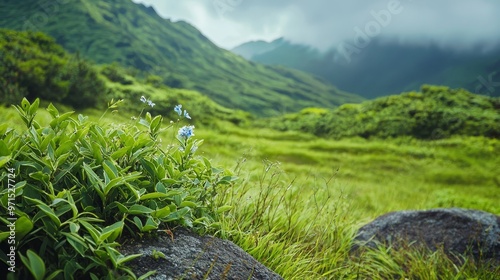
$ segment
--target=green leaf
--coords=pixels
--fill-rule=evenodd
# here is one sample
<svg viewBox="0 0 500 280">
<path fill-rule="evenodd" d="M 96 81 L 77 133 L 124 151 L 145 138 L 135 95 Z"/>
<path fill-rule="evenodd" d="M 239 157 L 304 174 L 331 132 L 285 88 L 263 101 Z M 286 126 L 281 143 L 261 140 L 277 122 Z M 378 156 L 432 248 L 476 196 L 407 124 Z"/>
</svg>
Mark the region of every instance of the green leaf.
<svg viewBox="0 0 500 280">
<path fill-rule="evenodd" d="M 115 160 L 122 157 L 123 156 L 127 153 L 129 152 L 129 150 L 133 147 L 129 146 L 126 146 L 119 149 L 111 154 L 111 158 Z"/>
<path fill-rule="evenodd" d="M 139 217 L 136 216 L 133 218 L 134 222 L 141 232 L 142 232 L 143 225 L 142 222 Z"/>
<path fill-rule="evenodd" d="M 55 106 L 51 103 L 50 103 L 47 108 L 47 110 L 51 115 L 54 119 L 55 118 L 59 115 L 59 112 Z"/>
<path fill-rule="evenodd" d="M 42 149 L 46 150 L 48 154 L 52 164 L 55 164 L 55 152 L 53 147 L 47 143 L 49 145 L 45 146 L 45 140 L 49 139 L 50 137 L 48 136 L 42 143 Z"/>
<path fill-rule="evenodd" d="M 144 232 L 146 232 L 157 229 L 158 227 L 158 223 L 155 222 L 152 217 L 148 217 L 146 223 L 142 229 L 141 231 Z"/>
<path fill-rule="evenodd" d="M 169 205 L 164 207 L 156 210 L 151 213 L 151 216 L 155 218 L 162 219 L 166 217 L 171 213 Z"/>
<path fill-rule="evenodd" d="M 140 197 L 140 200 L 154 199 L 159 198 L 170 197 L 170 195 L 165 193 L 157 192 L 152 192 L 154 193 L 149 193 L 144 195 Z"/>
<path fill-rule="evenodd" d="M 6 156 L 10 156 L 11 154 L 11 152 L 7 145 L 4 141 L 5 140 L 0 140 L 0 157 Z"/>
<path fill-rule="evenodd" d="M 162 179 L 161 181 L 164 185 L 168 187 L 177 183 L 178 181 L 174 179 L 168 178 L 166 179 Z"/>
<path fill-rule="evenodd" d="M 164 183 L 158 182 L 155 187 L 156 191 L 158 192 L 165 193 L 167 192 L 165 186 L 162 184 Z"/>
<path fill-rule="evenodd" d="M 77 233 L 79 231 L 80 227 L 80 225 L 73 222 L 70 222 L 69 225 L 70 225 L 70 229 L 71 233 Z"/>
<path fill-rule="evenodd" d="M 10 233 L 11 232 L 6 231 L 8 232 L 0 232 L 0 242 L 2 242 L 9 237 Z"/>
<path fill-rule="evenodd" d="M 162 117 L 163 116 L 159 115 L 152 119 L 150 127 L 151 132 L 155 133 L 159 131 L 161 125 Z"/>
<path fill-rule="evenodd" d="M 118 177 L 118 171 L 114 163 L 108 160 L 105 160 L 102 165 L 104 170 L 110 179 L 114 179 Z"/>
<path fill-rule="evenodd" d="M 45 214 L 54 222 L 57 228 L 59 228 L 61 224 L 61 222 L 57 215 L 55 213 L 50 207 L 40 200 L 27 197 L 25 197 L 25 199 L 33 203 Z"/>
<path fill-rule="evenodd" d="M 88 245 L 82 237 L 75 233 L 60 232 L 67 237 L 66 238 L 66 239 L 71 246 L 82 256 L 85 256 L 86 251 L 89 249 Z"/>
<path fill-rule="evenodd" d="M 139 280 L 143 280 L 147 279 L 151 276 L 157 273 L 157 271 L 155 270 L 153 271 L 149 271 L 146 273 L 142 275 L 137 279 Z"/>
<path fill-rule="evenodd" d="M 30 105 L 29 101 L 24 97 L 21 102 L 21 108 L 23 109 L 27 112 L 26 110 L 29 109 Z"/>
<path fill-rule="evenodd" d="M 46 184 L 50 181 L 50 176 L 41 171 L 36 171 L 38 172 L 30 173 L 29 176 L 30 177 L 38 181 L 42 182 Z"/>
<path fill-rule="evenodd" d="M 103 152 L 100 145 L 96 142 L 91 142 L 92 150 L 94 159 L 96 159 L 96 161 L 99 165 L 103 160 L 103 158 L 102 156 Z"/>
<path fill-rule="evenodd" d="M 26 216 L 22 216 L 18 218 L 15 223 L 16 227 L 16 239 L 22 240 L 23 237 L 30 232 L 33 228 L 33 224 L 31 220 L 27 217 Z"/>
<path fill-rule="evenodd" d="M 70 191 L 68 191 L 67 194 L 67 201 L 71 208 L 73 213 L 73 218 L 76 218 L 79 212 L 74 200 Z"/>
<path fill-rule="evenodd" d="M 57 269 L 59 270 L 56 270 L 44 279 L 47 280 L 57 279 L 55 278 L 62 272 L 64 271 L 61 269 Z"/>
<path fill-rule="evenodd" d="M 122 231 L 124 226 L 124 222 L 122 221 L 118 221 L 112 225 L 108 226 L 103 229 L 99 238 L 101 242 L 107 239 L 109 241 L 107 242 L 112 242 L 120 235 Z"/>
<path fill-rule="evenodd" d="M 20 255 L 21 259 L 24 264 L 28 269 L 36 280 L 40 280 L 44 279 L 44 278 L 46 271 L 45 265 L 41 257 L 37 255 L 34 251 L 28 249 L 27 253 L 27 257 L 26 257 L 21 254 Z"/>
<path fill-rule="evenodd" d="M 37 111 L 39 107 L 40 101 L 39 97 L 38 99 L 37 97 L 34 102 L 33 102 L 29 108 L 29 113 L 30 115 L 34 115 Z"/>
<path fill-rule="evenodd" d="M 142 254 L 132 254 L 134 255 L 122 256 L 118 257 L 117 261 L 117 265 L 121 265 L 134 259 L 138 257 L 142 256 Z"/>
<path fill-rule="evenodd" d="M 155 171 L 155 167 L 153 163 L 145 159 L 141 159 L 140 161 L 143 167 L 149 174 L 151 176 L 154 178 L 156 173 Z"/>
<path fill-rule="evenodd" d="M 223 179 L 222 177 L 218 183 L 225 184 L 229 184 L 229 183 L 237 180 L 238 178 L 239 177 L 231 176 L 224 176 Z"/>
<path fill-rule="evenodd" d="M 97 192 L 103 201 L 105 198 L 103 191 L 102 193 L 103 188 L 103 184 L 102 181 L 98 175 L 93 171 L 91 167 L 84 162 L 83 164 L 83 168 L 90 180 L 91 184 Z"/>
<path fill-rule="evenodd" d="M 74 261 L 69 261 L 65 263 L 64 268 L 64 279 L 74 279 L 74 273 L 80 269 L 76 262 Z"/>
<path fill-rule="evenodd" d="M 181 208 L 185 207 L 196 208 L 198 207 L 198 204 L 194 202 L 190 201 L 184 201 L 180 203 L 179 207 Z"/>
<path fill-rule="evenodd" d="M 152 212 L 153 212 L 153 210 L 149 208 L 142 205 L 135 204 L 131 206 L 128 211 L 129 211 L 130 214 L 135 214 L 133 215 L 142 214 L 148 214 Z"/>
<path fill-rule="evenodd" d="M 7 134 L 5 133 L 9 130 L 11 130 L 10 125 L 9 123 L 4 123 L 0 125 L 0 135 L 2 135 Z"/>
<path fill-rule="evenodd" d="M 180 220 L 182 218 L 190 212 L 189 208 L 181 208 L 180 210 L 173 212 L 164 220 L 165 222 L 176 221 Z"/>
<path fill-rule="evenodd" d="M 74 112 L 75 111 L 71 111 L 67 112 L 61 115 L 57 118 L 58 122 L 59 123 L 60 123 L 68 119 Z"/>
<path fill-rule="evenodd" d="M 11 156 L 0 156 L 0 168 L 2 167 L 11 160 Z"/>
<path fill-rule="evenodd" d="M 118 210 L 122 213 L 127 213 L 129 212 L 126 206 L 121 203 L 120 203 L 116 201 L 112 202 L 117 205 Z"/>
<path fill-rule="evenodd" d="M 105 248 L 108 255 L 112 263 L 114 268 L 116 269 L 118 267 L 118 263 L 117 262 L 120 255 L 118 251 L 117 251 L 113 248 L 109 246 L 106 246 Z"/>
<path fill-rule="evenodd" d="M 135 180 L 140 178 L 141 177 L 141 173 L 139 172 L 134 172 L 124 176 L 118 177 L 114 179 L 113 179 L 107 184 L 106 185 L 103 190 L 105 196 L 116 186 L 118 186 L 126 183 L 127 182 Z"/>
<path fill-rule="evenodd" d="M 91 236 L 94 242 L 96 242 L 96 244 L 100 244 L 99 239 L 100 234 L 99 232 L 94 226 L 87 222 L 80 219 L 80 221 L 79 221 L 87 230 Z"/>
<path fill-rule="evenodd" d="M 55 152 L 55 156 L 58 157 L 59 157 L 63 154 L 71 150 L 75 145 L 75 144 L 73 141 L 69 140 L 59 145 Z"/>
</svg>

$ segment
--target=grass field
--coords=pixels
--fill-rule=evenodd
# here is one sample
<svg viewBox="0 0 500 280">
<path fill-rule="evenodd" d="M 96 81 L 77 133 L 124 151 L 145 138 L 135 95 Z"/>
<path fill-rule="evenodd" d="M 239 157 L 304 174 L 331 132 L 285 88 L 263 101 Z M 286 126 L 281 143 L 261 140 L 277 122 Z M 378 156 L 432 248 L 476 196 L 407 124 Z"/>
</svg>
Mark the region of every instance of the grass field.
<svg viewBox="0 0 500 280">
<path fill-rule="evenodd" d="M 214 125 L 215 129 L 195 128 L 196 138 L 206 140 L 199 150 L 200 154 L 212 159 L 213 165 L 232 169 L 241 179 L 233 186 L 222 190 L 224 202 L 234 206 L 222 220 L 215 234 L 233 241 L 266 265 L 287 279 L 493 279 L 500 274 L 500 268 L 484 266 L 467 259 L 462 266 L 455 265 L 441 253 L 412 250 L 393 252 L 383 248 L 366 252 L 356 258 L 349 255 L 351 243 L 357 229 L 377 216 L 390 211 L 444 207 L 461 207 L 483 210 L 500 215 L 500 141 L 481 137 L 455 138 L 433 141 L 424 141 L 405 138 L 386 140 L 345 139 L 338 141 L 323 139 L 297 132 L 279 132 L 267 129 L 239 128 L 231 124 L 221 122 Z M 22 124 L 13 109 L 1 109 L 0 122 L 9 122 L 16 126 Z M 116 116 L 108 115 L 100 121 L 107 122 L 128 122 L 131 116 L 125 114 Z M 172 143 L 175 130 L 171 129 L 162 135 L 165 145 Z M 83 113 L 98 121 L 102 112 L 88 110 Z M 40 113 L 39 118 L 42 122 L 47 116 Z"/>
<path fill-rule="evenodd" d="M 227 236 L 287 279 L 352 279 L 390 279 L 398 277 L 412 279 L 462 279 L 478 277 L 477 279 L 495 279 L 494 273 L 471 264 L 458 268 L 438 253 L 406 251 L 392 256 L 384 251 L 371 252 L 356 260 L 348 257 L 348 250 L 356 230 L 379 215 L 392 211 L 412 209 L 425 209 L 441 207 L 460 207 L 483 210 L 500 215 L 500 156 L 500 141 L 483 138 L 458 138 L 435 141 L 419 141 L 411 139 L 376 140 L 352 139 L 332 141 L 294 132 L 283 133 L 264 129 L 250 130 L 226 126 L 219 131 L 209 131 L 199 130 L 197 136 L 207 140 L 201 150 L 220 164 L 226 166 L 237 166 L 242 182 L 231 191 L 229 198 L 237 207 L 228 215 L 226 226 Z M 244 158 L 243 166 L 236 164 Z"/>
</svg>

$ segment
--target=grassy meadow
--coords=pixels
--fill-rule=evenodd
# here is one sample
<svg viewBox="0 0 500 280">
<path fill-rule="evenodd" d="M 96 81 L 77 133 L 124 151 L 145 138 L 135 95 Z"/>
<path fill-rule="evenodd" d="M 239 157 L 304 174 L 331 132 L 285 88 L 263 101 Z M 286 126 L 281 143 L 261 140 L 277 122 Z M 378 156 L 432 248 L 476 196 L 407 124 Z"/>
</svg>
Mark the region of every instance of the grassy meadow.
<svg viewBox="0 0 500 280">
<path fill-rule="evenodd" d="M 231 240 L 286 279 L 494 279 L 500 272 L 500 268 L 464 259 L 463 265 L 456 265 L 441 253 L 414 249 L 394 252 L 384 248 L 364 252 L 357 256 L 350 256 L 349 251 L 356 230 L 379 215 L 392 211 L 412 209 L 426 209 L 440 207 L 461 207 L 482 210 L 500 215 L 500 156 L 500 140 L 480 137 L 465 137 L 428 141 L 403 138 L 372 140 L 357 138 L 330 140 L 299 132 L 282 132 L 264 128 L 239 127 L 229 122 L 215 120 L 210 126 L 196 125 L 195 138 L 205 140 L 197 153 L 212 160 L 212 165 L 231 169 L 240 179 L 234 184 L 218 190 L 222 195 L 218 203 L 232 206 L 210 233 Z M 89 116 L 91 120 L 109 124 L 130 122 L 133 114 L 123 111 L 101 117 L 103 111 L 92 109 L 78 112 Z M 0 121 L 22 129 L 22 122 L 13 108 L 1 108 Z M 161 134 L 162 144 L 167 145 L 174 143 L 178 125 Z M 40 123 L 49 122 L 49 114 L 42 111 L 36 116 Z M 166 118 L 163 122 L 165 127 L 170 120 Z M 58 106 L 61 111 L 70 109 Z"/>
</svg>

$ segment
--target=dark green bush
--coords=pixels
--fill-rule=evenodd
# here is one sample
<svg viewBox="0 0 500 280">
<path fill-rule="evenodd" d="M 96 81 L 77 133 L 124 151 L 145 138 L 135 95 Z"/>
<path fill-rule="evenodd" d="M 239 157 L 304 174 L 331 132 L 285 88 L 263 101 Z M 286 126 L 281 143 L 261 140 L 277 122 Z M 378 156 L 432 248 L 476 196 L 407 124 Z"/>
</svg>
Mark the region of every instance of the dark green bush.
<svg viewBox="0 0 500 280">
<path fill-rule="evenodd" d="M 99 105 L 103 104 L 108 90 L 103 80 L 99 77 L 98 73 L 91 64 L 77 56 L 76 56 L 68 60 L 65 71 L 65 76 L 70 82 L 68 93 L 62 102 L 71 106 L 77 109 L 89 107 L 95 108 Z"/>
<path fill-rule="evenodd" d="M 105 87 L 96 70 L 88 63 L 76 57 L 71 57 L 60 46 L 55 43 L 54 39 L 42 33 L 28 32 L 20 32 L 0 29 L 0 102 L 7 104 L 18 104 L 23 97 L 33 100 L 39 98 L 49 101 L 62 102 L 79 108 L 92 107 L 103 101 L 103 96 L 106 92 Z"/>
<path fill-rule="evenodd" d="M 119 67 L 118 64 L 114 63 L 113 64 L 107 65 L 106 65 L 102 68 L 101 73 L 109 79 L 110 81 L 119 83 L 123 85 L 129 85 L 134 83 L 131 79 L 127 78 L 126 74 L 123 69 L 123 68 Z"/>
<path fill-rule="evenodd" d="M 126 266 L 126 262 L 136 257 L 119 254 L 120 240 L 140 237 L 145 234 L 176 225 L 206 230 L 217 226 L 219 212 L 227 208 L 218 208 L 218 189 L 235 179 L 226 171 L 212 167 L 209 159 L 194 155 L 201 141 L 180 132 L 177 145 L 162 146 L 158 136 L 161 131 L 162 116 L 153 117 L 148 113 L 129 124 L 103 124 L 90 121 L 81 114 L 74 118 L 72 112 L 62 114 L 51 104 L 47 109 L 53 118 L 48 125 L 41 125 L 34 118 L 38 109 L 39 99 L 30 104 L 25 98 L 17 109 L 27 129 L 20 133 L 4 124 L 0 126 L 0 165 L 1 171 L 0 210 L 9 215 L 0 217 L 0 257 L 3 272 L 7 271 L 9 246 L 15 246 L 16 260 L 16 273 L 9 274 L 11 278 L 26 279 L 114 279 L 124 276 L 137 277 Z M 7 244 L 10 222 L 9 218 L 15 218 L 15 245 Z M 110 103 L 109 108 L 114 109 L 118 103 Z"/>
</svg>

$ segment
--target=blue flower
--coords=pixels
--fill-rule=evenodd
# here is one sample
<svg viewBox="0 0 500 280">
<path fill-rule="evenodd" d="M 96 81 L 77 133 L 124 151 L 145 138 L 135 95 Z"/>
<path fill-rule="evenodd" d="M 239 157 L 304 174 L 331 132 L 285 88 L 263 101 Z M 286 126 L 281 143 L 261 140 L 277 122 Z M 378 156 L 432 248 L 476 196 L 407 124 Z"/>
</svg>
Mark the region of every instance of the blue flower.
<svg viewBox="0 0 500 280">
<path fill-rule="evenodd" d="M 182 113 L 182 105 L 178 105 L 174 107 L 174 110 L 180 117 Z"/>
<path fill-rule="evenodd" d="M 195 127 L 191 125 L 192 126 L 184 126 L 179 129 L 178 134 L 179 137 L 186 139 L 191 138 L 189 137 L 194 136 L 194 129 Z"/>
<path fill-rule="evenodd" d="M 191 118 L 187 111 L 185 109 L 184 112 L 184 117 L 188 119 L 192 119 Z"/>
<path fill-rule="evenodd" d="M 147 105 L 153 107 L 157 104 L 154 103 L 150 100 L 145 98 L 145 96 L 141 96 L 140 101 L 144 103 L 145 103 L 149 104 Z"/>
</svg>

